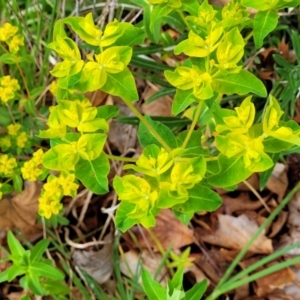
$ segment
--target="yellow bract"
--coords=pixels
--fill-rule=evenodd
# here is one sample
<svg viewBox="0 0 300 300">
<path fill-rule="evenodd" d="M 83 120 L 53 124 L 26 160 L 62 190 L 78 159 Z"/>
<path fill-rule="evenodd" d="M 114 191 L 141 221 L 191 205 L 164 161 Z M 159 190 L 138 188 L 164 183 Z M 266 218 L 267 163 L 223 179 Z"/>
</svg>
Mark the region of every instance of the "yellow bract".
<svg viewBox="0 0 300 300">
<path fill-rule="evenodd" d="M 17 35 L 18 29 L 18 27 L 14 26 L 13 26 L 9 23 L 4 23 L 4 24 L 0 29 L 0 41 L 5 42 L 8 46 L 11 53 L 15 54 L 19 51 L 19 47 L 24 45 L 24 38 L 22 35 L 18 34 Z"/>
<path fill-rule="evenodd" d="M 67 173 L 65 174 L 61 174 L 58 178 L 51 174 L 48 178 L 47 183 L 44 184 L 42 194 L 39 199 L 39 214 L 47 219 L 49 219 L 53 215 L 58 214 L 63 207 L 63 206 L 60 202 L 63 196 L 70 196 L 75 197 L 78 186 L 75 182 L 75 175 Z"/>
<path fill-rule="evenodd" d="M 0 155 L 0 174 L 3 174 L 4 176 L 8 176 L 12 174 L 15 167 L 17 167 L 17 162 L 15 158 L 13 157 L 9 157 L 8 155 L 4 154 L 5 155 Z"/>
<path fill-rule="evenodd" d="M 0 78 L 0 99 L 4 102 L 6 103 L 7 102 L 15 97 L 15 92 L 20 89 L 20 87 L 17 80 L 12 78 L 8 75 Z"/>
<path fill-rule="evenodd" d="M 32 159 L 24 163 L 24 165 L 21 169 L 22 176 L 24 180 L 35 181 L 36 181 L 38 177 L 42 174 L 42 170 L 40 167 L 42 163 L 43 154 L 44 154 L 42 149 L 40 149 L 34 153 Z"/>
</svg>

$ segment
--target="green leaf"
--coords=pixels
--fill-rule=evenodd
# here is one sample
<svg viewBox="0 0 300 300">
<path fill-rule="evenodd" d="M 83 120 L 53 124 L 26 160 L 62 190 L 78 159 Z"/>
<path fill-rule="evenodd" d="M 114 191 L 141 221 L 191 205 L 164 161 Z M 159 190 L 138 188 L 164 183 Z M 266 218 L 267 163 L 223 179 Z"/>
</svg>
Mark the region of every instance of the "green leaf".
<svg viewBox="0 0 300 300">
<path fill-rule="evenodd" d="M 144 290 L 147 295 L 149 299 L 154 300 L 166 300 L 167 298 L 167 291 L 157 282 L 151 278 L 151 274 L 148 271 L 144 269 L 142 272 L 142 278 Z"/>
<path fill-rule="evenodd" d="M 64 279 L 64 275 L 59 269 L 52 267 L 52 266 L 45 263 L 35 261 L 30 264 L 30 269 L 29 267 L 30 272 L 36 276 L 40 277 L 44 277 L 57 280 L 62 280 Z"/>
<path fill-rule="evenodd" d="M 194 215 L 194 213 L 193 212 L 189 213 L 182 213 L 175 210 L 173 210 L 174 215 L 185 225 L 188 226 L 189 222 L 190 222 Z"/>
<path fill-rule="evenodd" d="M 160 98 L 161 97 L 168 95 L 172 95 L 175 91 L 177 89 L 173 88 L 164 88 L 156 92 L 150 97 L 149 97 L 145 103 L 146 104 L 148 104 Z"/>
<path fill-rule="evenodd" d="M 0 283 L 7 282 L 8 280 L 8 276 L 9 270 L 11 267 L 9 268 L 4 271 L 0 273 Z"/>
<path fill-rule="evenodd" d="M 201 140 L 202 134 L 201 130 L 194 130 L 186 146 L 182 155 L 183 156 L 191 157 L 195 157 L 200 155 L 209 156 L 210 154 L 209 150 L 207 149 L 202 148 L 201 144 Z M 178 135 L 177 138 L 178 145 L 181 146 L 183 143 L 188 133 L 188 130 L 185 130 Z"/>
<path fill-rule="evenodd" d="M 208 183 L 214 186 L 221 187 L 226 187 L 235 185 L 248 178 L 252 173 L 252 172 L 245 168 L 243 157 L 235 158 L 228 158 L 224 155 L 223 154 L 219 154 L 218 159 L 218 163 L 220 168 L 220 172 L 219 173 L 208 178 Z"/>
<path fill-rule="evenodd" d="M 26 271 L 25 267 L 21 267 L 18 265 L 14 265 L 12 266 L 8 269 L 7 280 L 9 282 L 11 281 L 18 276 L 22 275 L 26 273 Z"/>
<path fill-rule="evenodd" d="M 272 8 L 272 2 L 274 3 L 277 1 L 273 1 L 255 0 L 242 0 L 241 3 L 244 7 L 258 9 L 256 10 L 262 11 L 267 10 Z"/>
<path fill-rule="evenodd" d="M 128 46 L 132 47 L 136 44 L 140 45 L 141 44 L 142 44 L 145 38 L 145 32 L 143 29 L 135 27 L 134 28 L 133 26 L 129 28 L 129 27 L 123 32 L 122 36 L 117 39 L 115 43 L 110 46 Z M 128 25 L 127 23 L 124 24 Z"/>
<path fill-rule="evenodd" d="M 153 29 L 154 25 L 160 21 L 162 17 L 163 17 L 169 14 L 173 9 L 169 6 L 165 4 L 160 4 L 156 6 L 155 6 L 151 14 L 150 30 L 153 31 Z"/>
<path fill-rule="evenodd" d="M 186 90 L 182 90 L 178 89 L 177 88 L 173 103 L 172 104 L 172 114 L 176 116 L 177 115 L 183 111 L 191 104 L 197 101 L 197 99 L 193 94 L 193 89 Z"/>
<path fill-rule="evenodd" d="M 15 174 L 17 175 L 14 175 L 12 179 L 13 179 L 13 186 L 15 190 L 19 193 L 21 193 L 23 188 L 23 182 L 22 178 L 19 174 Z"/>
<path fill-rule="evenodd" d="M 7 235 L 7 240 L 9 247 L 10 250 L 13 256 L 18 256 L 22 257 L 25 253 L 26 252 L 25 250 L 20 243 L 15 237 L 11 231 L 9 231 Z"/>
<path fill-rule="evenodd" d="M 194 16 L 198 16 L 198 11 L 200 6 L 198 1 L 196 0 L 192 0 L 194 1 L 190 1 L 187 3 L 182 3 L 182 7 L 180 8 L 181 10 L 189 12 L 190 14 Z"/>
<path fill-rule="evenodd" d="M 215 77 L 213 79 L 214 90 L 220 93 L 229 95 L 235 93 L 240 95 L 244 95 L 249 93 L 253 93 L 259 96 L 264 97 L 268 94 L 267 93 L 266 89 L 262 82 L 253 74 L 245 70 L 241 70 L 238 74 L 224 74 L 220 73 Z"/>
<path fill-rule="evenodd" d="M 180 212 L 187 213 L 203 211 L 213 211 L 220 207 L 222 203 L 222 200 L 218 194 L 207 187 L 200 184 L 197 184 L 192 188 L 188 190 L 188 193 L 189 197 L 187 201 L 181 204 L 178 204 L 172 208 Z"/>
<path fill-rule="evenodd" d="M 257 13 L 255 15 L 253 23 L 253 34 L 256 48 L 260 48 L 262 47 L 264 38 L 272 31 L 276 28 L 278 21 L 279 16 L 277 12 L 273 10 L 268 10 L 264 11 L 260 11 Z"/>
<path fill-rule="evenodd" d="M 152 127 L 168 145 L 169 147 L 173 149 L 177 148 L 177 142 L 172 132 L 168 127 L 161 123 L 156 121 L 153 121 L 149 116 L 145 116 L 146 121 L 152 126 Z M 141 122 L 140 123 L 138 131 L 138 137 L 140 144 L 144 147 L 148 146 L 146 145 L 154 144 L 160 147 L 163 147 L 160 142 L 156 139 L 149 129 Z"/>
<path fill-rule="evenodd" d="M 43 295 L 45 294 L 45 290 L 43 288 L 39 279 L 39 277 L 31 273 L 28 273 L 25 278 L 26 278 L 26 281 L 27 285 L 32 292 L 36 295 Z"/>
<path fill-rule="evenodd" d="M 115 220 L 115 224 L 118 229 L 123 232 L 125 232 L 134 225 L 139 223 L 139 221 L 138 219 L 128 218 L 128 216 L 127 215 L 134 210 L 135 206 L 135 204 L 130 203 L 126 201 L 122 201 L 119 206 L 117 210 Z"/>
<path fill-rule="evenodd" d="M 187 291 L 185 296 L 185 300 L 197 300 L 201 299 L 207 289 L 208 285 L 207 280 L 202 280 L 204 281 L 198 282 L 191 288 L 191 289 Z"/>
<path fill-rule="evenodd" d="M 104 105 L 97 107 L 97 115 L 96 117 L 105 119 L 107 121 L 112 118 L 116 117 L 119 113 L 119 109 L 116 106 L 112 105 Z"/>
<path fill-rule="evenodd" d="M 174 288 L 180 289 L 182 286 L 183 277 L 184 271 L 183 269 L 179 269 L 179 271 L 178 269 L 172 279 L 172 284 Z"/>
<path fill-rule="evenodd" d="M 171 129 L 178 128 L 182 128 L 192 123 L 191 122 L 190 120 L 186 118 L 174 117 L 159 117 L 153 116 L 150 118 L 154 121 L 157 121 L 163 124 L 169 128 Z M 123 116 L 115 119 L 115 121 L 120 123 L 134 125 L 138 126 L 140 122 L 139 118 L 135 117 L 123 117 Z"/>
<path fill-rule="evenodd" d="M 138 95 L 134 78 L 128 68 L 125 68 L 123 71 L 118 73 L 114 74 L 107 73 L 107 79 L 106 83 L 102 86 L 101 90 L 109 94 L 110 94 L 121 97 L 123 99 L 130 101 L 134 101 L 138 100 Z"/>
<path fill-rule="evenodd" d="M 107 176 L 109 172 L 110 168 L 109 162 L 104 152 L 102 152 L 99 157 L 91 161 L 82 159 L 79 160 L 75 167 L 75 175 L 84 185 L 86 187 L 94 193 L 99 195 L 104 194 L 108 192 L 108 180 Z"/>
<path fill-rule="evenodd" d="M 46 239 L 42 239 L 44 240 L 41 240 L 36 244 L 34 246 L 31 250 L 30 260 L 33 262 L 35 261 L 39 261 L 42 257 L 43 254 L 49 245 L 50 241 L 51 240 Z"/>
<path fill-rule="evenodd" d="M 266 185 L 268 180 L 269 179 L 278 160 L 280 156 L 280 153 L 274 153 L 269 156 L 272 158 L 274 165 L 269 169 L 261 173 L 260 172 L 259 179 L 260 191 L 262 191 Z"/>
</svg>

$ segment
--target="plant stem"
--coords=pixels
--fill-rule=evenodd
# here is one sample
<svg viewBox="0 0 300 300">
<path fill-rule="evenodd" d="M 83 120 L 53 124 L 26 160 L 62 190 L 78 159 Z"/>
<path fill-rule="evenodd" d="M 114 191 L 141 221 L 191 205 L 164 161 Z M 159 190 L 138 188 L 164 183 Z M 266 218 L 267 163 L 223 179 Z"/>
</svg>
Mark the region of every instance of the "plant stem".
<svg viewBox="0 0 300 300">
<path fill-rule="evenodd" d="M 298 183 L 292 190 L 269 216 L 255 233 L 252 237 L 244 247 L 239 253 L 231 264 L 218 284 L 213 293 L 206 298 L 206 300 L 213 300 L 218 298 L 224 291 L 223 291 L 226 280 L 227 280 L 235 268 L 247 252 L 250 247 L 253 243 L 263 231 L 274 219 L 282 210 L 287 203 L 289 202 L 300 187 L 300 183 Z"/>
<path fill-rule="evenodd" d="M 136 162 L 137 160 L 138 159 L 132 158 L 131 158 L 119 156 L 112 155 L 106 154 L 106 155 L 109 159 L 118 161 L 131 162 Z"/>
<path fill-rule="evenodd" d="M 186 147 L 189 140 L 199 119 L 201 111 L 203 104 L 203 102 L 205 101 L 201 100 L 197 107 L 192 123 L 190 127 L 187 135 L 182 145 L 182 148 L 184 148 Z"/>
<path fill-rule="evenodd" d="M 161 144 L 168 152 L 171 152 L 172 149 L 170 148 L 162 138 L 151 125 L 143 116 L 135 107 L 130 101 L 123 99 L 122 99 L 124 102 L 128 107 L 139 119 L 147 128 L 152 134 Z"/>
</svg>

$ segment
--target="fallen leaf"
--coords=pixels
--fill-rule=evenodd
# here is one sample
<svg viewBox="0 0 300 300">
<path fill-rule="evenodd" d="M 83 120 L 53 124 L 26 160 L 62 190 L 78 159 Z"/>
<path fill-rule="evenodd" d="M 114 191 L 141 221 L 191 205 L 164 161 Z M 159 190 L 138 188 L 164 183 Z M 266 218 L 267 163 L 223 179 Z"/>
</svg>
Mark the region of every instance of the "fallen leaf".
<svg viewBox="0 0 300 300">
<path fill-rule="evenodd" d="M 23 237 L 30 241 L 34 241 L 42 235 L 42 228 L 41 224 L 37 224 L 38 200 L 42 187 L 42 183 L 35 182 L 25 183 L 25 188 L 21 194 L 16 194 L 11 198 L 5 197 L 0 203 L 0 233 L 2 234 L 9 230 L 15 229 L 19 229 Z"/>
<path fill-rule="evenodd" d="M 107 235 L 104 239 L 107 243 L 100 250 L 96 251 L 87 251 L 75 250 L 72 256 L 74 264 L 84 271 L 92 277 L 100 284 L 104 283 L 109 279 L 112 274 L 113 270 L 112 253 L 112 242 L 108 242 L 112 239 L 111 235 Z"/>
<path fill-rule="evenodd" d="M 139 275 L 142 267 L 149 271 L 153 279 L 162 260 L 162 256 L 158 253 L 154 253 L 152 255 L 145 249 L 139 253 L 135 250 L 131 250 L 127 252 L 122 256 L 121 255 L 120 266 L 121 272 L 130 278 L 135 277 L 138 273 Z M 163 266 L 160 272 L 156 278 L 156 280 L 166 287 L 166 280 L 169 279 L 168 272 L 165 266 Z M 137 282 L 142 283 L 141 276 Z"/>
<path fill-rule="evenodd" d="M 184 246 L 189 245 L 193 243 L 194 239 L 193 231 L 183 224 L 176 218 L 171 210 L 162 210 L 156 218 L 156 226 L 153 228 L 151 228 L 151 231 L 160 242 L 163 248 L 166 249 L 172 244 L 172 249 L 178 249 Z M 146 229 L 140 227 L 141 231 L 136 227 L 133 230 L 139 241 L 141 247 L 146 248 L 149 243 L 154 251 L 158 251 L 158 248 Z"/>
<path fill-rule="evenodd" d="M 141 108 L 142 112 L 145 114 L 153 116 L 171 116 L 171 109 L 172 101 L 171 97 L 167 96 L 163 96 L 148 104 L 143 104 Z M 147 92 L 144 96 L 144 100 L 147 101 L 153 94 L 159 90 L 160 89 L 155 89 L 151 87 L 150 87 Z"/>
<path fill-rule="evenodd" d="M 197 235 L 201 240 L 210 244 L 216 245 L 230 249 L 241 250 L 257 230 L 258 226 L 256 222 L 249 219 L 249 217 L 243 214 L 237 217 L 226 215 L 218 214 L 218 226 L 216 230 L 209 231 L 205 229 L 201 228 L 196 228 Z M 265 231 L 258 236 L 249 249 L 249 252 L 256 253 L 263 253 L 268 254 L 273 252 L 272 241 L 265 236 Z"/>
<path fill-rule="evenodd" d="M 286 165 L 277 162 L 272 173 L 270 177 L 267 182 L 266 187 L 267 188 L 278 196 L 277 198 L 278 202 L 281 202 L 286 193 L 286 192 L 288 185 L 288 181 L 287 174 Z"/>
<path fill-rule="evenodd" d="M 243 192 L 244 193 L 240 193 L 238 197 L 234 198 L 229 196 L 230 195 L 223 195 L 221 196 L 223 201 L 225 210 L 228 215 L 230 215 L 234 212 L 240 211 L 251 210 L 256 210 L 262 207 L 262 202 L 258 200 L 251 200 L 249 196 L 249 193 Z M 263 198 L 263 200 L 267 201 L 267 198 Z"/>
<path fill-rule="evenodd" d="M 110 128 L 108 138 L 110 144 L 112 149 L 117 149 L 121 154 L 129 148 L 134 148 L 136 144 L 137 138 L 137 126 L 127 125 L 129 124 L 124 124 L 113 121 L 110 124 Z M 132 112 L 124 103 L 121 99 L 117 97 L 113 97 L 114 105 L 118 107 L 120 111 L 120 114 L 127 116 L 135 116 Z"/>
<path fill-rule="evenodd" d="M 294 283 L 296 279 L 296 277 L 292 270 L 290 268 L 286 268 L 268 275 L 256 280 L 256 294 L 259 296 L 264 296 L 276 289 L 284 289 L 285 287 Z"/>
</svg>

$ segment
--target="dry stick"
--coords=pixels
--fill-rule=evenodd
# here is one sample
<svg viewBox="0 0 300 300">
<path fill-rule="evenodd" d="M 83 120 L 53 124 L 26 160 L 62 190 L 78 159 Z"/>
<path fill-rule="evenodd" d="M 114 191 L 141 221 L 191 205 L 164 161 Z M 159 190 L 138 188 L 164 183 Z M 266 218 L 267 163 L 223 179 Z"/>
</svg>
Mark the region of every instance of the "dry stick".
<svg viewBox="0 0 300 300">
<path fill-rule="evenodd" d="M 268 212 L 269 213 L 271 213 L 271 209 L 268 206 L 264 200 L 260 195 L 255 189 L 248 181 L 244 180 L 243 182 L 251 191 L 259 200 L 263 205 Z"/>
<path fill-rule="evenodd" d="M 91 296 L 92 299 L 94 300 L 95 298 L 94 294 L 89 285 L 88 282 L 87 282 L 85 277 L 82 273 L 78 266 L 74 266 L 75 269 L 77 273 L 84 283 L 88 291 Z"/>
<path fill-rule="evenodd" d="M 82 191 L 73 198 L 66 209 L 64 214 L 67 215 L 69 214 L 73 207 L 73 206 L 77 200 L 83 196 L 88 193 L 88 189 L 85 189 Z"/>
<path fill-rule="evenodd" d="M 44 217 L 41 217 L 42 224 L 43 228 L 43 238 L 46 239 L 47 239 L 46 226 Z M 47 246 L 46 250 L 46 254 L 49 260 L 50 259 L 54 265 L 55 266 L 56 266 L 55 262 L 51 255 L 49 250 Z"/>
<path fill-rule="evenodd" d="M 88 208 L 90 202 L 93 195 L 93 193 L 92 192 L 88 192 L 88 194 L 85 201 L 78 220 L 77 226 L 82 226 L 83 221 Z"/>
<path fill-rule="evenodd" d="M 69 237 L 69 232 L 70 232 L 68 228 L 66 227 L 64 227 L 65 234 L 64 235 L 65 240 L 68 245 L 74 248 L 79 249 L 84 249 L 88 247 L 92 247 L 97 245 L 101 245 L 110 244 L 114 241 L 113 240 L 103 241 L 96 241 L 84 243 L 76 243 L 72 241 Z"/>
</svg>

